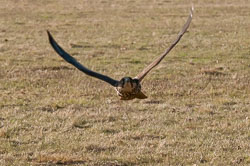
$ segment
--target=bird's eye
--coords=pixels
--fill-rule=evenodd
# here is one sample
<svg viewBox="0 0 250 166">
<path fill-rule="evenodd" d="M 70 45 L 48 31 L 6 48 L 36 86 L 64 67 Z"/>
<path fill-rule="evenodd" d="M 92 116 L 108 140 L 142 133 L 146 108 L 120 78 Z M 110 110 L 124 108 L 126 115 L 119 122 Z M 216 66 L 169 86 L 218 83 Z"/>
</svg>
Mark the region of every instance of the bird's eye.
<svg viewBox="0 0 250 166">
<path fill-rule="evenodd" d="M 125 79 L 123 77 L 120 81 L 120 82 L 123 86 L 125 83 Z"/>
<path fill-rule="evenodd" d="M 139 80 L 138 79 L 134 79 L 134 82 L 137 84 L 139 84 Z"/>
</svg>

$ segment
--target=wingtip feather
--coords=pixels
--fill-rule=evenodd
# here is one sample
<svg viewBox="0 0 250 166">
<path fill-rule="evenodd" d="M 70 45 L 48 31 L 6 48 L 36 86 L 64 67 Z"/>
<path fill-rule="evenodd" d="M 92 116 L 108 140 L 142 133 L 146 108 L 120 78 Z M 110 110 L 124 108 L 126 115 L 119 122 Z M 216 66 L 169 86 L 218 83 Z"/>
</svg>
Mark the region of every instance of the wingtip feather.
<svg viewBox="0 0 250 166">
<path fill-rule="evenodd" d="M 50 42 L 54 39 L 53 38 L 50 32 L 49 31 L 48 29 L 47 31 L 48 36 L 50 43 L 52 43 Z"/>
<path fill-rule="evenodd" d="M 194 7 L 193 3 L 190 10 L 190 15 L 192 18 L 193 15 Z"/>
</svg>

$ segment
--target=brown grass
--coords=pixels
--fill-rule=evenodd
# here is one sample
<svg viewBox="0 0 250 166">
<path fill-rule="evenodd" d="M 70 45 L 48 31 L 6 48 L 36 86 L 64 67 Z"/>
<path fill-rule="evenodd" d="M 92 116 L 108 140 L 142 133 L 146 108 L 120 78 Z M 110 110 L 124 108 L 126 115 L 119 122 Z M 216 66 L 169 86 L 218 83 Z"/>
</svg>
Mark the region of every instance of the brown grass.
<svg viewBox="0 0 250 166">
<path fill-rule="evenodd" d="M 143 91 L 149 98 L 145 100 L 120 101 L 112 87 L 96 79 L 86 76 L 62 60 L 53 50 L 48 42 L 46 30 L 50 30 L 57 42 L 87 67 L 117 79 L 127 76 L 134 76 L 162 52 L 175 38 L 187 17 L 191 4 L 186 1 L 145 1 L 140 0 L 132 1 L 126 0 L 110 1 L 106 0 L 98 1 L 67 0 L 55 1 L 50 0 L 36 1 L 22 0 L 24 1 L 2 0 L 0 8 L 0 142 L 0 165 L 119 165 L 123 166 L 132 165 L 250 165 L 250 126 L 249 122 L 250 112 L 250 40 L 249 36 L 250 14 L 250 5 L 247 0 L 209 1 L 192 1 L 195 7 L 194 18 L 189 30 L 174 50 L 143 81 Z"/>
</svg>

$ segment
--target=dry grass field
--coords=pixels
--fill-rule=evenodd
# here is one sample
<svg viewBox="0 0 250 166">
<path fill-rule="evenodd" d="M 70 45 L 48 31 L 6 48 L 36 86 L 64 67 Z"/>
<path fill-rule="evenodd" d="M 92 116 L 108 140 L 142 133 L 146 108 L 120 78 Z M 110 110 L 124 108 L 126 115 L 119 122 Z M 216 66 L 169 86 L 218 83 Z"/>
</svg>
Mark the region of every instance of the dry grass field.
<svg viewBox="0 0 250 166">
<path fill-rule="evenodd" d="M 60 45 L 82 63 L 89 68 L 117 79 L 127 76 L 133 77 L 170 45 L 187 19 L 192 2 L 183 0 L 176 1 L 164 0 L 59 0 L 0 0 L 0 160 L 0 165 L 20 166 L 33 165 L 90 165 L 97 166 L 170 165 L 196 166 L 205 165 L 209 166 L 250 165 L 250 4 L 248 0 L 194 0 L 194 18 L 188 31 L 179 43 L 161 63 L 147 75 L 143 83 L 143 91 L 149 97 L 145 100 L 120 101 L 115 91 L 110 85 L 85 75 L 59 57 L 49 44 L 46 31 L 49 30 Z"/>
</svg>

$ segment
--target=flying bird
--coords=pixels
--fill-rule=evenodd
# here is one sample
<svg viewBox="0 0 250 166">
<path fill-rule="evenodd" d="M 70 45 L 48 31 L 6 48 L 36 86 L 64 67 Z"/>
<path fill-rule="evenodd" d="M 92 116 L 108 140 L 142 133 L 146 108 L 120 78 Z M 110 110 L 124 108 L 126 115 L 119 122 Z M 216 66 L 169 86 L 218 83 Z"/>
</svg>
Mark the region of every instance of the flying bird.
<svg viewBox="0 0 250 166">
<path fill-rule="evenodd" d="M 189 15 L 187 20 L 182 29 L 179 33 L 176 40 L 171 44 L 169 48 L 167 48 L 163 54 L 156 59 L 143 70 L 143 71 L 133 78 L 129 77 L 123 77 L 120 81 L 112 78 L 108 76 L 98 73 L 87 68 L 81 64 L 74 58 L 61 48 L 57 43 L 52 36 L 49 31 L 47 31 L 50 44 L 59 55 L 66 61 L 74 66 L 81 71 L 88 75 L 96 78 L 106 82 L 113 86 L 117 92 L 117 93 L 121 100 L 131 100 L 135 98 L 142 99 L 148 98 L 147 97 L 141 90 L 141 84 L 140 84 L 143 79 L 153 68 L 159 64 L 162 60 L 175 46 L 180 40 L 184 34 L 187 30 L 191 22 L 193 14 L 193 6 L 190 11 L 190 15 Z"/>
</svg>

